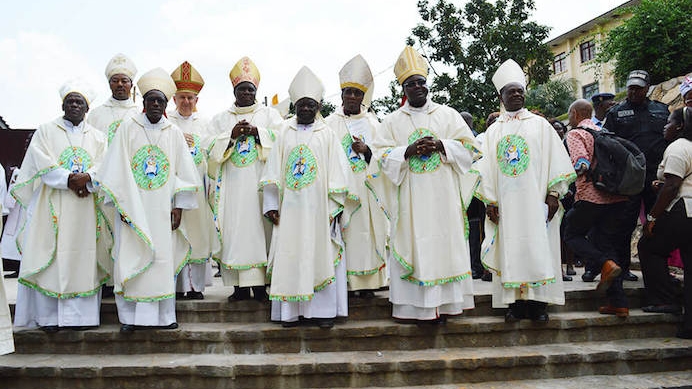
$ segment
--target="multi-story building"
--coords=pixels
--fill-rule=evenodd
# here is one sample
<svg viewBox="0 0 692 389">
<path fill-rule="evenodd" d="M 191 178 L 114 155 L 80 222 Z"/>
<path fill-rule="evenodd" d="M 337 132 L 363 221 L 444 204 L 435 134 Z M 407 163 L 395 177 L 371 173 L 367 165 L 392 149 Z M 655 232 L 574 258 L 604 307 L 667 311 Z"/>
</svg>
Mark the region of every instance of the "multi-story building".
<svg viewBox="0 0 692 389">
<path fill-rule="evenodd" d="M 609 31 L 620 25 L 632 15 L 625 9 L 639 4 L 641 0 L 631 0 L 561 35 L 546 42 L 554 55 L 552 80 L 571 80 L 575 83 L 577 97 L 589 99 L 592 95 L 602 92 L 618 93 L 624 89 L 624 85 L 618 85 L 613 74 L 614 65 L 607 63 L 597 67 L 594 60 L 601 41 L 606 38 Z"/>
</svg>

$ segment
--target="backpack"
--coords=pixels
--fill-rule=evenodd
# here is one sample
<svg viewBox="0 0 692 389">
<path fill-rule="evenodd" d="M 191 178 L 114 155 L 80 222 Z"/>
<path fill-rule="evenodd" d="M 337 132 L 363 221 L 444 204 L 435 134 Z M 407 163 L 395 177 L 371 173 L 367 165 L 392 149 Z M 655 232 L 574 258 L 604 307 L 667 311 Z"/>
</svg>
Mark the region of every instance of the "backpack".
<svg viewBox="0 0 692 389">
<path fill-rule="evenodd" d="M 590 132 L 594 139 L 594 160 L 589 171 L 589 176 L 595 188 L 613 194 L 629 196 L 639 194 L 644 188 L 646 172 L 646 161 L 644 153 L 631 141 L 617 136 L 612 132 L 605 130 L 599 131 L 583 127 L 575 127 Z"/>
</svg>

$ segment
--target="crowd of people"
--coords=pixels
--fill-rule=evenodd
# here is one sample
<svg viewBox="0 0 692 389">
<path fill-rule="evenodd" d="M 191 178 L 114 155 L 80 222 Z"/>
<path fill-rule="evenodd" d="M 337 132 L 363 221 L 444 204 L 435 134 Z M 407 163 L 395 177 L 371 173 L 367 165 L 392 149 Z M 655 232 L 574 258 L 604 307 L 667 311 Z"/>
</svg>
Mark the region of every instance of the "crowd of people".
<svg viewBox="0 0 692 389">
<path fill-rule="evenodd" d="M 492 76 L 501 110 L 488 116 L 486 131 L 477 136 L 472 130 L 473 117 L 429 99 L 427 61 L 408 45 L 395 62 L 394 73 L 405 97 L 401 107 L 380 121 L 369 109 L 374 79 L 365 59 L 358 54 L 339 70 L 342 104 L 327 118 L 319 115 L 325 87 L 309 67 L 300 68 L 288 90 L 296 114 L 287 118 L 255 100 L 261 74 L 250 58 L 242 57 L 229 72 L 236 102 L 206 121 L 195 107 L 205 81 L 187 60 L 170 73 L 158 67 L 145 73 L 137 81 L 142 107 L 130 97 L 137 70 L 132 60 L 121 53 L 113 57 L 104 71 L 113 95 L 101 106 L 90 109 L 94 98 L 88 85 L 74 79 L 60 89 L 64 115 L 37 128 L 10 193 L 26 214 L 16 243 L 22 254 L 14 325 L 54 332 L 66 328 L 81 330 L 98 326 L 102 296 L 114 292 L 122 333 L 150 328 L 177 329 L 175 302 L 180 299 L 202 299 L 216 263 L 224 285 L 234 288 L 228 303 L 243 300 L 271 301 L 271 319 L 288 328 L 308 322 L 329 329 L 336 318 L 348 316 L 348 297 L 368 298 L 388 286 L 393 318 L 402 323 L 439 323 L 474 306 L 473 277 L 492 281 L 492 307 L 506 308 L 505 321 L 548 322 L 548 304 L 564 304 L 563 244 L 595 274 L 601 274 L 597 289 L 605 291 L 608 301 L 598 312 L 626 318 L 630 313 L 621 282 L 629 273 L 631 236 L 640 215 L 645 215 L 644 238 L 638 243 L 648 301 L 645 311 L 678 313 L 686 312 L 678 337 L 692 338 L 692 283 L 686 282 L 682 301 L 680 284 L 670 277 L 665 258 L 679 248 L 688 276 L 692 251 L 684 237 L 692 212 L 692 114 L 687 107 L 669 114 L 666 105 L 646 98 L 650 80 L 646 71 L 633 71 L 627 81 L 627 99 L 616 105 L 607 93 L 575 101 L 569 108 L 569 130 L 525 109 L 526 77 L 521 67 L 509 58 Z M 646 182 L 639 193 L 628 197 L 595 188 L 589 172 L 595 164 L 593 132 L 603 128 L 635 143 L 646 154 Z M 687 104 L 692 107 L 692 79 L 680 87 Z"/>
</svg>

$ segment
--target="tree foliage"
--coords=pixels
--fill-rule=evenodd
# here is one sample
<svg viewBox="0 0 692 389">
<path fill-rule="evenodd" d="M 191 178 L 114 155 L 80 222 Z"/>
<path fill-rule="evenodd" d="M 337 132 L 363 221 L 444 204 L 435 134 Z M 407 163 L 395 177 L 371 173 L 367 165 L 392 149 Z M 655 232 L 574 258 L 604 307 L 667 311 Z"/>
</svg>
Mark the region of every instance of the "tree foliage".
<svg viewBox="0 0 692 389">
<path fill-rule="evenodd" d="M 565 80 L 552 80 L 543 84 L 535 86 L 528 90 L 525 97 L 525 104 L 527 108 L 531 110 L 535 109 L 539 111 L 549 118 L 557 117 L 567 112 L 570 104 L 576 99 L 575 93 L 575 89 L 573 81 Z"/>
<path fill-rule="evenodd" d="M 553 55 L 544 42 L 548 36 L 549 28 L 527 20 L 535 7 L 534 0 L 469 0 L 462 9 L 447 0 L 436 0 L 433 4 L 428 0 L 418 0 L 418 7 L 422 22 L 412 29 L 412 35 L 407 41 L 423 54 L 431 64 L 430 89 L 433 101 L 451 106 L 459 111 L 467 111 L 477 118 L 484 118 L 489 112 L 496 111 L 499 106 L 497 93 L 491 82 L 492 75 L 500 64 L 511 57 L 526 70 L 529 82 L 537 84 L 546 82 L 549 78 Z"/>
<path fill-rule="evenodd" d="M 607 37 L 603 42 L 601 50 L 597 56 L 596 61 L 601 64 L 616 59 L 615 70 L 615 75 L 618 80 L 623 82 L 631 70 L 642 69 L 649 72 L 652 85 L 664 81 L 672 77 L 692 72 L 692 51 L 689 46 L 692 41 L 692 31 L 689 27 L 692 13 L 692 0 L 643 0 L 640 4 L 627 10 L 633 13 L 632 17 L 628 19 L 621 25 L 611 30 Z"/>
</svg>

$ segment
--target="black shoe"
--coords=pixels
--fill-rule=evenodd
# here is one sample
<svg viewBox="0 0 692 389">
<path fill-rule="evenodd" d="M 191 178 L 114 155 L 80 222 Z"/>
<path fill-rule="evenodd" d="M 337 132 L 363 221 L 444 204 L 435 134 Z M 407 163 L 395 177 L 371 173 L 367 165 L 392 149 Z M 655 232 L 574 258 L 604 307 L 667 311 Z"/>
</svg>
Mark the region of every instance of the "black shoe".
<svg viewBox="0 0 692 389">
<path fill-rule="evenodd" d="M 318 319 L 316 320 L 317 324 L 318 327 L 324 329 L 329 329 L 333 327 L 334 325 L 334 319 L 332 318 L 321 318 L 323 319 Z"/>
<path fill-rule="evenodd" d="M 84 331 L 98 328 L 98 326 L 72 326 L 67 328 L 74 331 Z"/>
<path fill-rule="evenodd" d="M 296 327 L 300 325 L 300 321 L 298 320 L 294 320 L 296 321 L 282 321 L 281 323 L 282 327 L 287 328 L 291 328 Z"/>
<path fill-rule="evenodd" d="M 46 333 L 55 333 L 59 331 L 60 330 L 59 326 L 55 325 L 50 325 L 52 326 L 40 326 L 39 329 Z"/>
<path fill-rule="evenodd" d="M 512 309 L 508 309 L 505 315 L 505 323 L 512 323 L 519 322 L 522 318 L 515 316 L 515 315 L 512 311 Z"/>
<path fill-rule="evenodd" d="M 562 277 L 563 281 L 572 281 L 573 279 L 573 277 L 568 275 L 563 275 Z"/>
<path fill-rule="evenodd" d="M 482 281 L 491 282 L 492 282 L 492 273 L 488 271 L 487 271 L 482 275 L 481 279 Z"/>
<path fill-rule="evenodd" d="M 135 325 L 126 324 L 122 324 L 120 329 L 120 333 L 132 333 L 134 332 L 136 328 Z"/>
<path fill-rule="evenodd" d="M 235 289 L 234 293 L 228 297 L 228 301 L 231 302 L 235 301 L 248 300 L 251 298 L 250 293 L 250 287 L 240 287 L 236 286 Z"/>
<path fill-rule="evenodd" d="M 363 299 L 373 299 L 375 296 L 374 292 L 369 290 L 363 290 L 358 292 L 359 296 L 359 297 Z"/>
<path fill-rule="evenodd" d="M 571 265 L 567 265 L 566 270 L 566 275 L 571 276 L 572 276 L 576 275 L 576 271 L 575 271 L 573 266 Z"/>
<path fill-rule="evenodd" d="M 483 277 L 484 272 L 480 271 L 472 270 L 472 279 L 479 279 Z"/>
<path fill-rule="evenodd" d="M 638 281 L 638 276 L 634 274 L 631 272 L 627 272 L 624 277 L 624 280 L 629 281 Z"/>
<path fill-rule="evenodd" d="M 185 292 L 176 292 L 175 296 L 176 300 L 184 300 L 186 299 L 185 294 Z"/>
<path fill-rule="evenodd" d="M 660 305 L 650 305 L 642 307 L 642 311 L 650 313 L 661 313 L 682 314 L 682 307 L 678 305 L 674 304 L 662 304 Z"/>
<path fill-rule="evenodd" d="M 595 278 L 598 274 L 587 269 L 581 277 L 584 282 L 593 282 Z"/>
<path fill-rule="evenodd" d="M 259 302 L 266 302 L 269 300 L 268 297 L 266 290 L 266 286 L 254 286 L 250 289 L 252 289 L 253 299 Z"/>
<path fill-rule="evenodd" d="M 14 272 L 7 274 L 4 275 L 4 278 L 9 279 L 18 278 L 19 271 L 14 271 Z"/>
<path fill-rule="evenodd" d="M 194 291 L 188 291 L 186 295 L 186 299 L 191 300 L 202 300 L 204 299 L 204 295 L 202 292 Z"/>
<path fill-rule="evenodd" d="M 177 329 L 179 326 L 177 322 L 174 322 L 168 325 L 162 326 L 156 326 L 153 328 L 160 329 Z"/>
<path fill-rule="evenodd" d="M 547 311 L 547 303 L 532 300 L 528 300 L 527 303 L 528 311 L 528 315 L 530 319 L 534 322 L 540 322 L 544 323 L 548 322 L 549 318 Z"/>
</svg>

